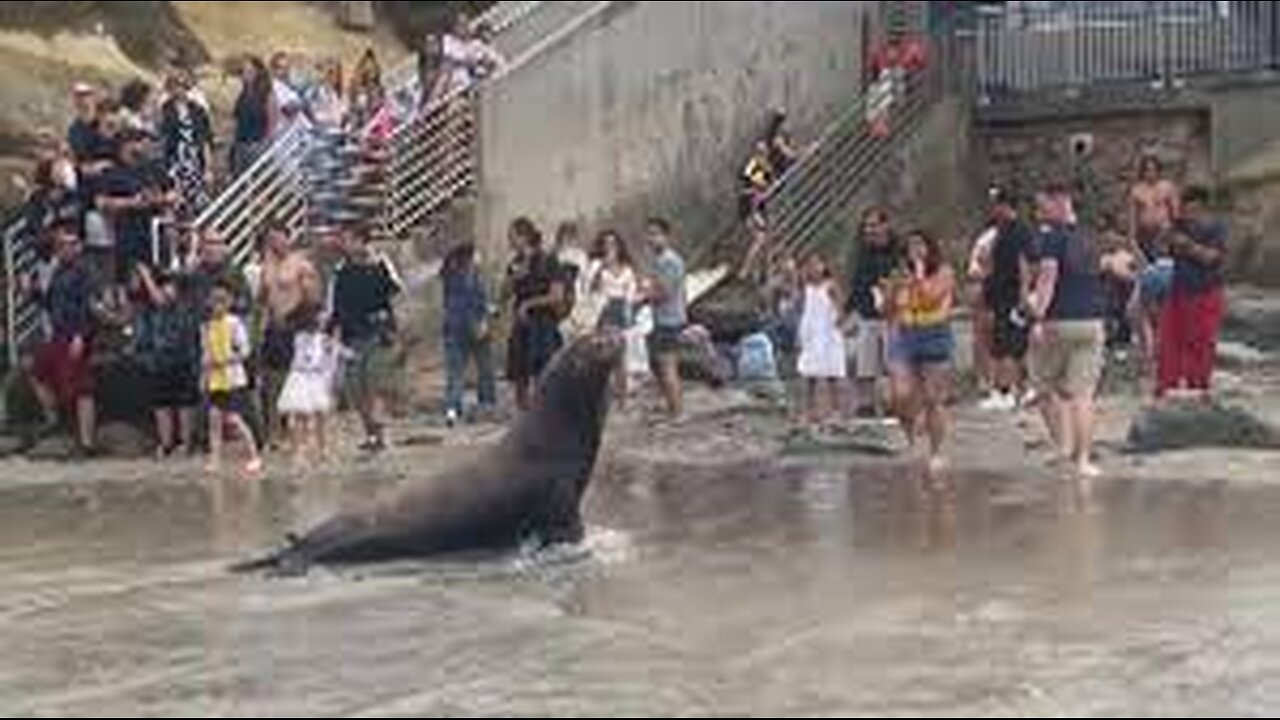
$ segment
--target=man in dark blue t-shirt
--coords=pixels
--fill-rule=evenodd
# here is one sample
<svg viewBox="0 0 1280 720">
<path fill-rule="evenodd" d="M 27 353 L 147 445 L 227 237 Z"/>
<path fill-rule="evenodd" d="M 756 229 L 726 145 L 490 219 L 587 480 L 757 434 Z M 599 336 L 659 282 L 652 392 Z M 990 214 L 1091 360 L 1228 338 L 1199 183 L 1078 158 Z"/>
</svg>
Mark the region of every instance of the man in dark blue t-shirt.
<svg viewBox="0 0 1280 720">
<path fill-rule="evenodd" d="M 1028 305 L 1032 326 L 1031 377 L 1041 395 L 1041 404 L 1049 432 L 1063 454 L 1074 463 L 1082 478 L 1095 477 L 1099 472 L 1092 462 L 1095 393 L 1101 375 L 1105 340 L 1104 309 L 1099 260 L 1091 242 L 1075 226 L 1071 192 L 1061 186 L 1049 186 L 1038 198 L 1041 226 L 1031 258 L 1036 265 L 1035 280 Z"/>
<path fill-rule="evenodd" d="M 1208 215 L 1209 192 L 1204 188 L 1192 187 L 1185 192 L 1182 201 L 1182 213 L 1173 230 L 1170 249 L 1175 264 L 1172 294 L 1165 306 L 1160 323 L 1158 397 L 1164 397 L 1170 392 L 1184 387 L 1207 396 L 1210 390 L 1216 357 L 1217 342 L 1225 310 L 1223 267 L 1228 233 L 1225 223 Z"/>
<path fill-rule="evenodd" d="M 153 253 L 153 222 L 165 209 L 172 206 L 177 198 L 166 175 L 147 160 L 147 136 L 137 132 L 129 132 L 120 137 L 119 162 L 107 171 L 98 187 L 98 207 L 108 218 L 113 228 L 115 241 L 117 280 L 123 284 L 129 281 L 137 265 L 151 263 Z"/>
</svg>

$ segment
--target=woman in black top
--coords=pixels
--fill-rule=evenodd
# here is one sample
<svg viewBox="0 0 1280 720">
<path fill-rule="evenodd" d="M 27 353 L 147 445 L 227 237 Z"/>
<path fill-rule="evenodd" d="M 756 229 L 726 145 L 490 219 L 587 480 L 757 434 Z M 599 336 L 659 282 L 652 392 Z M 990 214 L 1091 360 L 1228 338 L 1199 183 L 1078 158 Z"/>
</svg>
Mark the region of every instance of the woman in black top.
<svg viewBox="0 0 1280 720">
<path fill-rule="evenodd" d="M 176 209 L 179 222 L 188 227 L 210 202 L 210 193 L 212 165 L 210 158 L 213 142 L 212 122 L 207 111 L 190 97 L 191 79 L 186 73 L 175 73 L 165 82 L 170 95 L 161 108 L 160 135 L 166 168 L 179 193 L 179 203 Z"/>
<path fill-rule="evenodd" d="M 514 319 L 508 350 L 508 377 L 515 384 L 519 408 L 527 410 L 532 402 L 532 385 L 564 343 L 559 326 L 566 295 L 562 279 L 563 275 L 554 257 L 544 249 L 542 234 L 528 218 L 519 218 L 511 225 L 509 237 L 515 256 L 508 269 L 506 293 L 512 300 Z"/>
<path fill-rule="evenodd" d="M 275 121 L 275 106 L 271 76 L 261 58 L 252 56 L 247 58 L 241 74 L 242 88 L 234 109 L 235 125 L 235 134 L 231 152 L 231 169 L 233 175 L 238 175 L 248 168 L 262 151 L 273 132 Z"/>
</svg>

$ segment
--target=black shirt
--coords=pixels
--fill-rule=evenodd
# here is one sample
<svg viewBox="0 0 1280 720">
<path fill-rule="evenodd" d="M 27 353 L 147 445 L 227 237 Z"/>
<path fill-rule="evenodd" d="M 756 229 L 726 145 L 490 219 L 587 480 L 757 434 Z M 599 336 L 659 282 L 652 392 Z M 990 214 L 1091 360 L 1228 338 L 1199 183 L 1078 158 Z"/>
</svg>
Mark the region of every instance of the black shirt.
<svg viewBox="0 0 1280 720">
<path fill-rule="evenodd" d="M 233 295 L 232 313 L 241 317 L 249 317 L 253 311 L 253 300 L 249 284 L 243 272 L 230 263 L 214 266 L 200 264 L 185 277 L 181 286 L 185 305 L 203 320 L 207 320 L 212 313 L 211 298 L 214 288 L 220 284 L 224 284 L 230 287 Z"/>
<path fill-rule="evenodd" d="M 528 256 L 515 258 L 508 269 L 508 275 L 511 280 L 517 310 L 528 301 L 543 297 L 549 294 L 554 284 L 564 282 L 566 273 L 555 257 L 545 252 L 540 251 Z M 555 314 L 552 308 L 540 307 L 533 311 L 535 318 L 554 319 Z"/>
<path fill-rule="evenodd" d="M 1028 259 L 1034 248 L 1034 236 L 1030 227 L 1024 222 L 1015 221 L 998 228 L 998 234 L 992 249 L 992 265 L 991 274 L 985 284 L 986 300 L 993 309 L 1002 310 L 1012 310 L 1020 305 L 1022 298 L 1022 269 L 1024 260 Z"/>
<path fill-rule="evenodd" d="M 246 90 L 241 93 L 234 107 L 235 127 L 235 142 L 240 143 L 255 143 L 264 141 L 268 136 L 270 129 L 270 117 L 269 110 L 270 96 L 258 97 Z"/>
<path fill-rule="evenodd" d="M 131 166 L 117 165 L 107 171 L 101 181 L 100 194 L 108 198 L 119 199 L 136 197 L 148 191 L 164 191 L 167 185 L 164 174 L 149 164 Z M 157 208 L 149 206 L 115 211 L 111 215 L 118 245 L 133 248 L 149 246 L 152 235 L 152 223 L 158 212 Z"/>
<path fill-rule="evenodd" d="M 196 151 L 192 157 L 203 169 L 203 149 L 213 143 L 212 123 L 208 113 L 198 103 L 171 99 L 164 104 L 161 111 L 160 136 L 163 146 L 163 154 L 166 165 L 172 167 L 180 163 L 183 151 Z"/>
<path fill-rule="evenodd" d="M 395 330 L 395 320 L 392 301 L 402 289 L 385 260 L 376 259 L 368 262 L 347 262 L 340 267 L 335 277 L 333 291 L 333 323 L 341 332 L 342 341 L 347 344 L 379 339 L 388 339 Z"/>
<path fill-rule="evenodd" d="M 67 135 L 68 144 L 77 163 L 84 163 L 106 159 L 110 159 L 115 156 L 115 144 L 108 138 L 101 134 L 96 122 L 75 119 L 69 127 Z"/>
<path fill-rule="evenodd" d="M 864 243 L 857 259 L 849 301 L 850 309 L 863 319 L 874 320 L 882 319 L 882 311 L 876 306 L 874 290 L 900 267 L 902 256 L 899 243 L 895 240 L 890 241 L 888 245 L 882 247 Z"/>
</svg>

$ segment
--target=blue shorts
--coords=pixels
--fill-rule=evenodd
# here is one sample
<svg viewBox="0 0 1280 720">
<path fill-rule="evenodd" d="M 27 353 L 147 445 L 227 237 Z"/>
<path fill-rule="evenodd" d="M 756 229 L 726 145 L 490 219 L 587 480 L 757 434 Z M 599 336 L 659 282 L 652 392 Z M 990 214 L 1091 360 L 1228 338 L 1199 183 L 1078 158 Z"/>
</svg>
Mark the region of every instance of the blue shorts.
<svg viewBox="0 0 1280 720">
<path fill-rule="evenodd" d="M 942 325 L 922 327 L 897 327 L 892 333 L 889 355 L 890 363 L 901 367 L 916 368 L 928 366 L 952 364 L 954 358 L 956 346 L 954 334 L 950 325 Z"/>
<path fill-rule="evenodd" d="M 1171 295 L 1174 279 L 1174 267 L 1172 263 L 1164 262 L 1157 262 L 1147 267 L 1139 277 L 1139 295 L 1143 306 L 1152 306 L 1162 304 Z"/>
</svg>

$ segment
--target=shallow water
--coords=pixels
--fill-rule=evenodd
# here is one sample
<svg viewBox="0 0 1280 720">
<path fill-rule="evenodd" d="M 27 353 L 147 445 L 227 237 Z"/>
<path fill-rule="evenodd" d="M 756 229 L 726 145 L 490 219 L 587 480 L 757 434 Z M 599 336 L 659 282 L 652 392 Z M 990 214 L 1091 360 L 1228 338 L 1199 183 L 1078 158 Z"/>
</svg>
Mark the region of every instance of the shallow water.
<svg viewBox="0 0 1280 720">
<path fill-rule="evenodd" d="M 1087 488 L 1043 478 L 1017 479 L 961 471 L 939 486 L 894 463 L 724 466 L 628 465 L 613 459 L 602 470 L 589 504 L 591 536 L 585 546 L 483 560 L 397 565 L 284 581 L 226 575 L 222 568 L 387 479 L 372 467 L 358 480 L 315 482 L 296 492 L 272 483 L 255 492 L 233 483 L 142 481 L 47 483 L 0 489 L 0 708 L 10 716 L 150 717 L 701 716 L 1266 717 L 1280 707 L 1280 541 L 1274 531 L 1280 489 L 1114 481 Z"/>
</svg>

